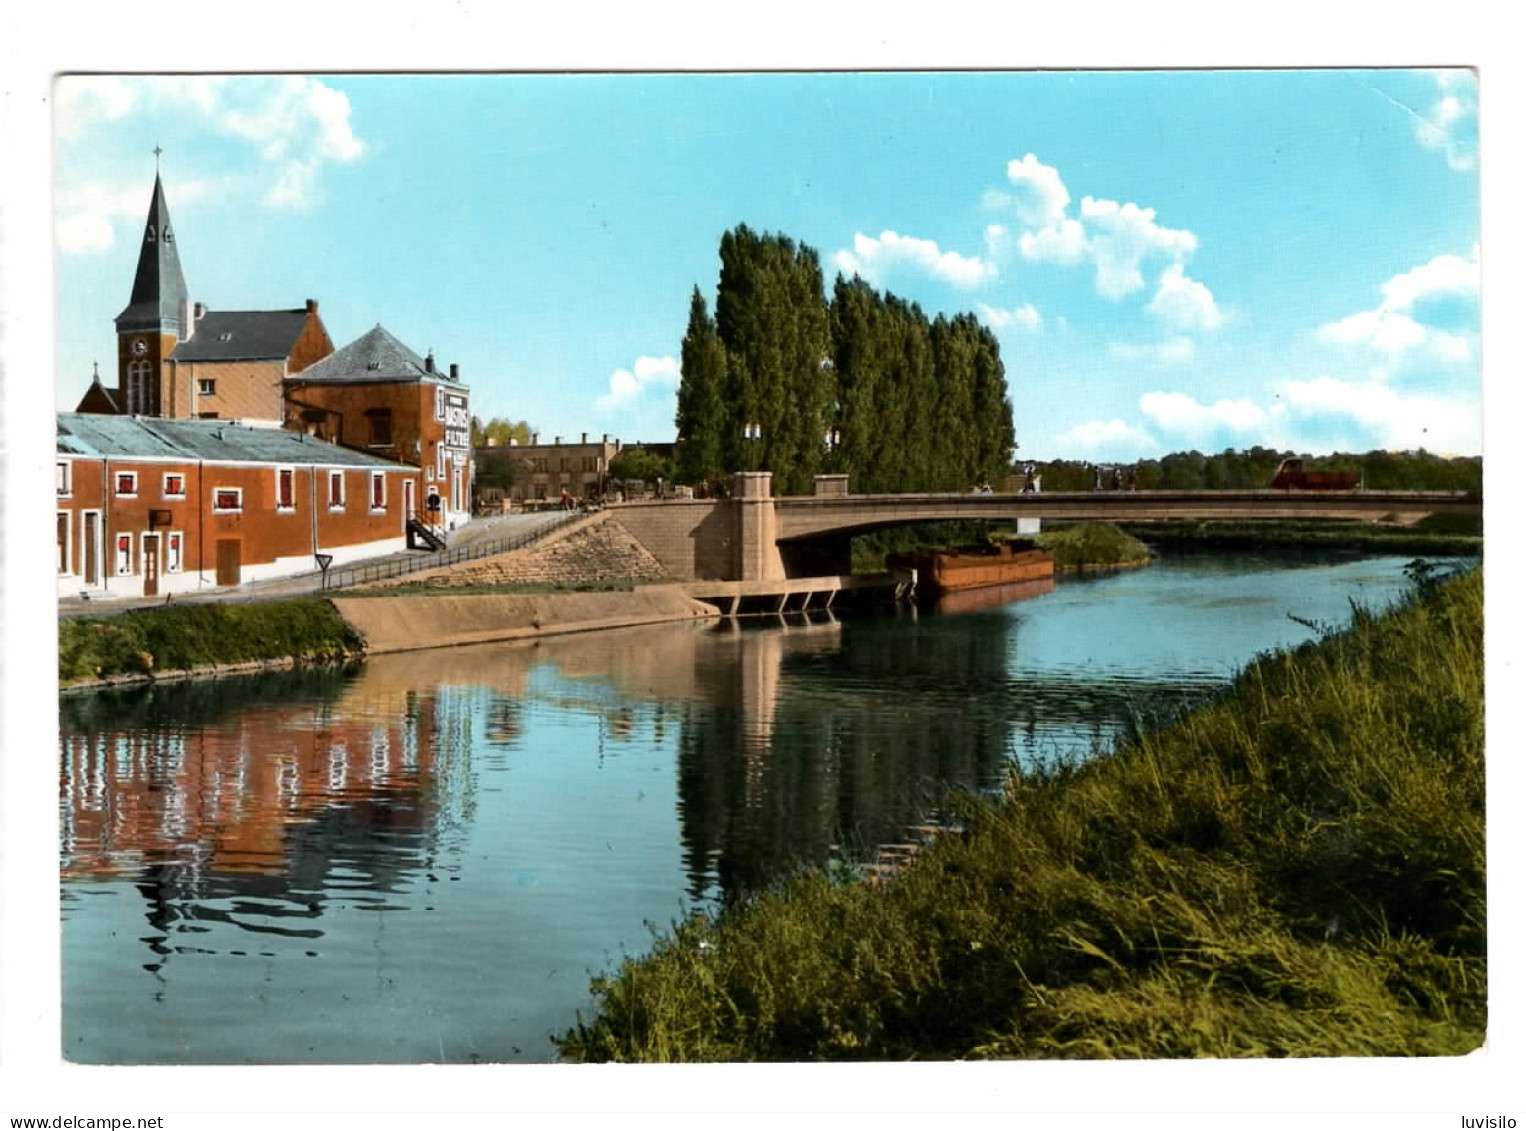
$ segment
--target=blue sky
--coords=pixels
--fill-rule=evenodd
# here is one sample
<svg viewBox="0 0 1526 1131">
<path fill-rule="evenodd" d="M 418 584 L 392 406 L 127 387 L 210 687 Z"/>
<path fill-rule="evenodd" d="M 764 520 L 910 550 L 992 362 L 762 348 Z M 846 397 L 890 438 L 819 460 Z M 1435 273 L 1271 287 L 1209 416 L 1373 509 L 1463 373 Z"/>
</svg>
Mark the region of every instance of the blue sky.
<svg viewBox="0 0 1526 1131">
<path fill-rule="evenodd" d="M 127 302 L 158 146 L 191 295 L 217 309 L 282 308 L 316 297 L 337 348 L 379 322 L 417 350 L 460 364 L 478 415 L 529 419 L 545 436 L 610 433 L 628 441 L 672 439 L 677 360 L 692 286 L 714 299 L 720 234 L 737 223 L 787 234 L 819 251 L 827 280 L 855 271 L 933 312 L 975 311 L 1000 337 L 1023 456 L 1117 459 L 1263 443 L 1315 452 L 1381 447 L 1480 452 L 1478 86 L 1467 70 L 1221 71 L 100 77 L 60 79 L 55 92 L 59 407 L 73 408 L 95 362 L 114 357 L 112 319 Z"/>
</svg>

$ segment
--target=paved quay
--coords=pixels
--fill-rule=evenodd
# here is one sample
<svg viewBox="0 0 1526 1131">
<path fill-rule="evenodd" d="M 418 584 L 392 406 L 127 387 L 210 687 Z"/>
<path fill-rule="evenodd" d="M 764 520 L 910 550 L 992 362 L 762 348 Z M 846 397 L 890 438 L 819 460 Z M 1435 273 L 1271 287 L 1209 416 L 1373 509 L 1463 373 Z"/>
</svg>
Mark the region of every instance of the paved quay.
<svg viewBox="0 0 1526 1131">
<path fill-rule="evenodd" d="M 118 613 L 125 610 L 183 603 L 224 602 L 247 602 L 313 595 L 322 592 L 322 574 L 316 570 L 263 581 L 249 582 L 232 589 L 209 586 L 203 591 L 175 594 L 168 600 L 164 597 L 118 599 L 97 597 L 82 599 L 77 596 L 60 597 L 58 604 L 59 615 L 64 618 Z M 560 510 L 477 518 L 449 533 L 447 552 L 459 551 L 534 532 L 559 523 L 564 515 Z M 418 563 L 421 570 L 430 568 L 428 559 L 440 556 L 431 551 L 403 550 L 395 553 L 349 562 L 335 570 L 403 561 Z"/>
</svg>

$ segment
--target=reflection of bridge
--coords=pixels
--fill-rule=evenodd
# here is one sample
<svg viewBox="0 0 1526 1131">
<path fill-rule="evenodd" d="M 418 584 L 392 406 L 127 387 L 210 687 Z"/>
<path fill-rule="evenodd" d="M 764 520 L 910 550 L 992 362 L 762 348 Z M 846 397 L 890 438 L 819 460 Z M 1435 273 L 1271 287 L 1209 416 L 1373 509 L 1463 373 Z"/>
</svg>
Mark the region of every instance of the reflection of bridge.
<svg viewBox="0 0 1526 1131">
<path fill-rule="evenodd" d="M 770 473 L 738 473 L 732 499 L 622 504 L 611 508 L 619 522 L 657 557 L 672 576 L 688 580 L 758 581 L 848 574 L 851 537 L 892 526 L 941 521 L 1043 519 L 1133 521 L 1180 519 L 1293 519 L 1326 518 L 1409 523 L 1432 514 L 1479 515 L 1483 509 L 1480 495 L 1444 492 L 1233 490 L 980 494 L 866 495 L 825 494 L 772 498 Z"/>
</svg>

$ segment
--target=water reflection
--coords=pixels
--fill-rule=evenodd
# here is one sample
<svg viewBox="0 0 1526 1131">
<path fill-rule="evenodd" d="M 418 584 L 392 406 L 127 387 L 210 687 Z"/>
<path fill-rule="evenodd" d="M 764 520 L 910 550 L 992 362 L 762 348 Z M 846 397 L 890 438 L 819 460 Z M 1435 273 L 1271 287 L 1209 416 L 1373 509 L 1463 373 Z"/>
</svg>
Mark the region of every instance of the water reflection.
<svg viewBox="0 0 1526 1131">
<path fill-rule="evenodd" d="M 1061 587 L 1038 600 L 940 615 L 907 610 L 840 621 L 828 612 L 710 625 L 680 624 L 375 658 L 357 670 L 275 674 L 62 697 L 61 798 L 66 1040 L 71 1058 L 105 1062 L 547 1060 L 550 1034 L 587 1006 L 587 976 L 650 944 L 650 931 L 693 908 L 763 889 L 793 868 L 893 839 L 934 813 L 948 789 L 991 789 L 1008 770 L 1087 753 L 1135 725 L 1211 693 L 1258 650 L 1308 637 L 1286 614 L 1337 621 L 1350 594 L 1388 594 L 1402 585 L 1402 562 L 1342 566 L 1315 587 L 1308 572 L 1234 571 L 1206 561 Z"/>
</svg>

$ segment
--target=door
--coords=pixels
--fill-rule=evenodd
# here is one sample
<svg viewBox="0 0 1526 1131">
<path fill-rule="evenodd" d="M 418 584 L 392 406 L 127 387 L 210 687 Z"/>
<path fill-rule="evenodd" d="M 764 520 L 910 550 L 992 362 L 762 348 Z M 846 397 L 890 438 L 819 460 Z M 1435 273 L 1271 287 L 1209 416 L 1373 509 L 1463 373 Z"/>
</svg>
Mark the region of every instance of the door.
<svg viewBox="0 0 1526 1131">
<path fill-rule="evenodd" d="M 98 527 L 99 515 L 94 512 L 88 512 L 83 515 L 84 529 L 83 563 L 84 581 L 85 586 L 93 586 L 99 584 L 99 569 L 98 560 L 99 554 Z"/>
<path fill-rule="evenodd" d="M 158 596 L 159 556 L 160 535 L 144 534 L 142 541 L 142 551 L 144 576 L 143 593 L 145 597 Z"/>
<path fill-rule="evenodd" d="M 403 510 L 405 523 L 415 516 L 415 481 L 410 478 L 403 481 Z"/>
<path fill-rule="evenodd" d="M 220 586 L 235 586 L 241 583 L 241 541 L 234 539 L 219 539 L 216 543 L 216 584 Z"/>
</svg>

